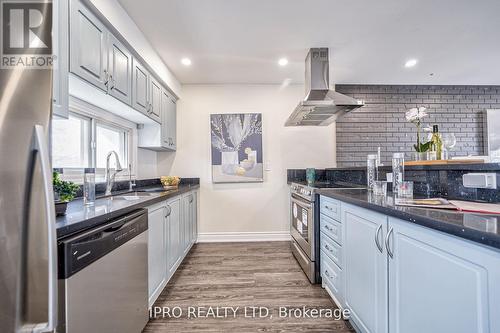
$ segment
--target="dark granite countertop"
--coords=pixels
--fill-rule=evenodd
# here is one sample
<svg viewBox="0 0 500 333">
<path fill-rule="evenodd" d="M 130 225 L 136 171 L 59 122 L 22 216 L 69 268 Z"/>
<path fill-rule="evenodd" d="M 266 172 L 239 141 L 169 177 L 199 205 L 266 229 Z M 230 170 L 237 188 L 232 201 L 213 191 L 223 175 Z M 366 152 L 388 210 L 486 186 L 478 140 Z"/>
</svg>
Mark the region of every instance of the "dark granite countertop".
<svg viewBox="0 0 500 333">
<path fill-rule="evenodd" d="M 76 233 L 108 222 L 118 217 L 138 209 L 143 208 L 190 191 L 199 188 L 199 184 L 181 184 L 177 190 L 159 191 L 163 188 L 153 187 L 138 188 L 134 190 L 141 193 L 141 198 L 134 200 L 128 200 L 121 198 L 117 198 L 117 196 L 130 195 L 133 193 L 127 194 L 128 191 L 119 192 L 110 197 L 98 198 L 93 206 L 85 206 L 82 199 L 78 199 L 73 201 L 68 204 L 66 215 L 57 217 L 56 221 L 57 237 L 59 239 L 72 235 Z"/>
<path fill-rule="evenodd" d="M 405 170 L 421 171 L 432 170 L 454 170 L 477 171 L 500 171 L 500 163 L 457 163 L 453 164 L 441 164 L 423 165 L 419 165 L 405 166 Z M 333 171 L 361 171 L 366 170 L 366 166 L 353 166 L 351 167 L 327 168 L 324 170 Z M 383 165 L 379 167 L 379 171 L 380 170 L 392 171 L 392 167 L 389 163 Z"/>
<path fill-rule="evenodd" d="M 338 200 L 369 209 L 413 223 L 466 239 L 489 246 L 500 249 L 500 215 L 493 215 L 466 213 L 449 210 L 411 207 L 395 206 L 393 197 L 390 192 L 386 198 L 372 196 L 371 192 L 364 189 L 319 189 L 318 194 L 330 197 Z"/>
</svg>

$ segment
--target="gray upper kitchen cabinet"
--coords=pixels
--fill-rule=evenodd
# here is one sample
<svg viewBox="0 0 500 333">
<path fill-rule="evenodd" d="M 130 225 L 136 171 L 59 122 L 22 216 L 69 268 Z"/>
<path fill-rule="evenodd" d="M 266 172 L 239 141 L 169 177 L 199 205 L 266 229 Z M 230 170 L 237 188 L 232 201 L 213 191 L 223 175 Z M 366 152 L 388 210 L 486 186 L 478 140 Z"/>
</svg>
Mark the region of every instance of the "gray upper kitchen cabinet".
<svg viewBox="0 0 500 333">
<path fill-rule="evenodd" d="M 182 245 L 182 235 L 183 233 L 181 229 L 181 197 L 175 197 L 167 202 L 167 226 L 166 230 L 167 236 L 167 246 L 166 250 L 167 254 L 167 277 L 168 279 L 174 274 L 182 259 L 183 250 Z"/>
<path fill-rule="evenodd" d="M 149 73 L 141 63 L 135 58 L 133 59 L 132 80 L 132 107 L 144 114 L 148 116 L 151 108 L 150 103 L 150 77 Z"/>
<path fill-rule="evenodd" d="M 149 117 L 161 124 L 162 92 L 162 88 L 158 81 L 154 77 L 150 76 L 150 94 L 151 92 L 150 100 L 150 104 Z"/>
<path fill-rule="evenodd" d="M 167 207 L 165 202 L 164 202 L 148 207 L 148 279 L 149 301 L 149 306 L 151 306 L 163 289 L 166 283 L 166 265 L 167 263 L 166 238 L 168 236 L 166 218 Z"/>
<path fill-rule="evenodd" d="M 176 115 L 175 104 L 175 100 L 165 88 L 159 89 L 160 95 L 160 124 L 154 123 L 143 124 L 138 131 L 138 147 L 157 151 L 173 151 L 176 149 L 175 140 Z M 149 111 L 148 116 L 151 117 L 153 113 Z M 156 87 L 152 89 L 157 91 Z M 157 102 L 153 102 L 152 104 L 157 104 Z M 153 83 L 152 87 L 156 86 Z M 156 96 L 156 93 L 151 95 Z"/>
<path fill-rule="evenodd" d="M 170 95 L 165 100 L 163 105 L 164 107 L 162 111 L 165 113 L 164 116 L 167 123 L 166 126 L 166 137 L 168 148 L 172 150 L 176 150 L 176 99 Z"/>
<path fill-rule="evenodd" d="M 53 9 L 52 40 L 53 53 L 54 57 L 53 66 L 53 92 L 52 96 L 53 100 L 53 114 L 66 118 L 69 116 L 69 104 L 68 77 L 69 67 L 68 63 L 69 59 L 68 41 L 69 41 L 69 25 L 68 17 L 69 5 L 68 0 L 61 0 L 54 3 Z"/>
<path fill-rule="evenodd" d="M 114 36 L 112 34 L 108 34 L 108 70 L 109 74 L 108 93 L 116 98 L 129 105 L 131 105 L 132 97 L 132 55 L 128 49 Z"/>
<path fill-rule="evenodd" d="M 162 142 L 165 147 L 171 150 L 176 150 L 176 101 L 167 90 L 163 88 L 162 93 L 162 101 L 161 99 L 162 107 Z"/>
<path fill-rule="evenodd" d="M 108 67 L 107 36 L 108 33 L 105 27 L 93 13 L 78 0 L 71 0 L 70 19 L 70 71 L 102 90 L 107 91 L 108 74 L 107 71 Z"/>
<path fill-rule="evenodd" d="M 445 234 L 390 217 L 389 222 L 389 244 L 392 254 L 389 258 L 389 326 L 390 332 L 403 332 L 407 333 L 418 332 L 500 332 L 500 282 L 500 256 L 498 252 Z"/>
<path fill-rule="evenodd" d="M 388 332 L 388 286 L 387 257 L 382 246 L 387 225 L 387 216 L 342 203 L 341 212 L 341 217 L 344 236 L 344 242 L 343 246 L 344 258 L 343 264 L 345 289 L 345 306 L 351 310 L 351 319 L 362 332 L 374 332 L 381 333 Z"/>
</svg>

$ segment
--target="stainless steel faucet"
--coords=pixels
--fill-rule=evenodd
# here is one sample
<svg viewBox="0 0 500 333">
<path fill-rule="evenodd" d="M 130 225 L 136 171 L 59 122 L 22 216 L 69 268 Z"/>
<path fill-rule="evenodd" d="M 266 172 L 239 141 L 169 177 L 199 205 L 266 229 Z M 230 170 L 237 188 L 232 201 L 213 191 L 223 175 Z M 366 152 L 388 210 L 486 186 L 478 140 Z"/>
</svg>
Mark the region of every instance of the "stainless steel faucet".
<svg viewBox="0 0 500 333">
<path fill-rule="evenodd" d="M 111 151 L 107 154 L 106 161 L 106 190 L 105 194 L 106 196 L 111 195 L 111 190 L 115 181 L 115 177 L 117 173 L 122 171 L 123 170 L 120 163 L 118 155 L 115 151 Z M 110 158 L 113 154 L 115 157 L 116 163 L 116 167 L 115 171 L 111 174 L 110 169 Z"/>
</svg>

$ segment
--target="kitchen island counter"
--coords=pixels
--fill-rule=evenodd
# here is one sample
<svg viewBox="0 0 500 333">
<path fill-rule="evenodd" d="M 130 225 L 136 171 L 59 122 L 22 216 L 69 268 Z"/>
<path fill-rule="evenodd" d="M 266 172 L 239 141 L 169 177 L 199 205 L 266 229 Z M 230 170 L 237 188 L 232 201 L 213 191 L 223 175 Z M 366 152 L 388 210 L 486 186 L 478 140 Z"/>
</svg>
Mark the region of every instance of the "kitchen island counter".
<svg viewBox="0 0 500 333">
<path fill-rule="evenodd" d="M 467 213 L 450 210 L 410 207 L 404 206 L 396 206 L 394 203 L 394 198 L 390 192 L 386 198 L 373 196 L 372 193 L 365 189 L 319 189 L 318 194 L 344 202 L 371 210 L 412 223 L 436 230 L 498 249 L 500 249 L 500 215 L 494 215 Z"/>
</svg>

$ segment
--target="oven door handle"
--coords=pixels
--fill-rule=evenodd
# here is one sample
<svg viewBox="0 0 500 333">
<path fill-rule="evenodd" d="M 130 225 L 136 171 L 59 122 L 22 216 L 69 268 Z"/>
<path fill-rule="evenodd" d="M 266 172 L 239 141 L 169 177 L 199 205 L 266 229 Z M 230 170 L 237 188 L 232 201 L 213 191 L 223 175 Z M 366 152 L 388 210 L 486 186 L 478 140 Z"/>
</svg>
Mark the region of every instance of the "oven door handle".
<svg viewBox="0 0 500 333">
<path fill-rule="evenodd" d="M 312 209 L 312 204 L 302 200 L 300 200 L 292 196 L 291 199 L 291 201 L 299 205 L 308 209 Z"/>
</svg>

